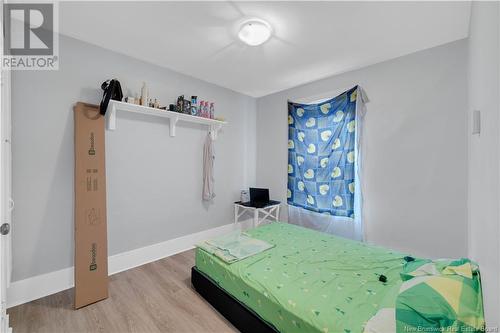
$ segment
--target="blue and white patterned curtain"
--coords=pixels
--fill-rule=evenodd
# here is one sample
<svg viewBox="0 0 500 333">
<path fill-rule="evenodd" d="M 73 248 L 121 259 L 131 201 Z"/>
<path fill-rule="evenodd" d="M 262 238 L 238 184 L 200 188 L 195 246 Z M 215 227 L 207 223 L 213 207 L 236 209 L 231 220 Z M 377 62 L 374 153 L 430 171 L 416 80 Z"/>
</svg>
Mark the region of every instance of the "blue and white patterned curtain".
<svg viewBox="0 0 500 333">
<path fill-rule="evenodd" d="M 335 216 L 354 218 L 355 205 L 354 200 L 357 187 L 355 183 L 356 175 L 356 106 L 358 87 L 355 87 L 334 98 L 317 104 L 301 104 L 289 102 L 288 107 L 289 138 L 288 143 L 288 183 L 287 200 L 288 204 L 316 212 L 329 214 Z"/>
</svg>

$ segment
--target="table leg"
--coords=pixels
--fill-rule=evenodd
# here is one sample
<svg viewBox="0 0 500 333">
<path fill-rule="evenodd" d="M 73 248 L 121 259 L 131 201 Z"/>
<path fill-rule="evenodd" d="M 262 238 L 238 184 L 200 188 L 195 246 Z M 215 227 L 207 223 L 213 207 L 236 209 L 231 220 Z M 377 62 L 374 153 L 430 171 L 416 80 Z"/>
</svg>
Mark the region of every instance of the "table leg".
<svg viewBox="0 0 500 333">
<path fill-rule="evenodd" d="M 258 226 L 259 213 L 259 209 L 254 209 L 254 217 L 253 226 L 256 227 Z"/>
</svg>

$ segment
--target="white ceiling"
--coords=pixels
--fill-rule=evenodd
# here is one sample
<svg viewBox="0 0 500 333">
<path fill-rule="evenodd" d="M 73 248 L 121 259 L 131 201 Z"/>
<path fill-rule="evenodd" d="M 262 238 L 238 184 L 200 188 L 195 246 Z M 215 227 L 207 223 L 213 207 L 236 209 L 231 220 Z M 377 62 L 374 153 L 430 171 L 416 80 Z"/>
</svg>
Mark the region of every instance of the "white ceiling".
<svg viewBox="0 0 500 333">
<path fill-rule="evenodd" d="M 467 37 L 470 12 L 470 2 L 138 2 L 66 2 L 60 4 L 60 30 L 63 34 L 190 75 L 251 96 L 258 97 L 333 75 Z M 251 17 L 257 17 L 268 21 L 274 29 L 274 36 L 265 44 L 255 47 L 246 46 L 237 39 L 236 32 L 240 22 Z"/>
</svg>

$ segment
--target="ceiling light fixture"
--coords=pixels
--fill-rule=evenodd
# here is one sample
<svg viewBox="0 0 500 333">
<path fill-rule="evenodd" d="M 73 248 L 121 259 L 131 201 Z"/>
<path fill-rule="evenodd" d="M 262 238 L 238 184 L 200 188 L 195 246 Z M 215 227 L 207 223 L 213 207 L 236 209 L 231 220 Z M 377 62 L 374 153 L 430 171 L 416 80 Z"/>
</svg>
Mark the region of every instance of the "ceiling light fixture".
<svg viewBox="0 0 500 333">
<path fill-rule="evenodd" d="M 260 19 L 251 19 L 244 22 L 241 26 L 238 35 L 239 39 L 245 43 L 251 46 L 256 46 L 262 44 L 268 40 L 271 36 L 272 32 L 271 26 L 267 22 Z"/>
</svg>

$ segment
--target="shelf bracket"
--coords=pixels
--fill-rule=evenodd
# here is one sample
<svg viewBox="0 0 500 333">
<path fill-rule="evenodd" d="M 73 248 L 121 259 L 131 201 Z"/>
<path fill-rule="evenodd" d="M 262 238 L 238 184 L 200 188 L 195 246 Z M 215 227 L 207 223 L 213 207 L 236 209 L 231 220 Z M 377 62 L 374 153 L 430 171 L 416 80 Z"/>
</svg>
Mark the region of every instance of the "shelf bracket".
<svg viewBox="0 0 500 333">
<path fill-rule="evenodd" d="M 170 135 L 171 137 L 175 137 L 176 133 L 176 125 L 179 119 L 177 116 L 175 117 L 173 117 L 169 118 L 170 131 Z"/>
<path fill-rule="evenodd" d="M 115 130 L 116 128 L 116 107 L 114 103 L 111 103 L 108 108 L 107 113 L 106 111 L 107 117 L 107 126 L 108 130 Z"/>
</svg>

